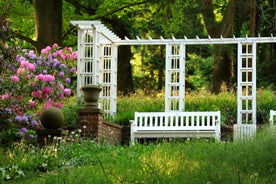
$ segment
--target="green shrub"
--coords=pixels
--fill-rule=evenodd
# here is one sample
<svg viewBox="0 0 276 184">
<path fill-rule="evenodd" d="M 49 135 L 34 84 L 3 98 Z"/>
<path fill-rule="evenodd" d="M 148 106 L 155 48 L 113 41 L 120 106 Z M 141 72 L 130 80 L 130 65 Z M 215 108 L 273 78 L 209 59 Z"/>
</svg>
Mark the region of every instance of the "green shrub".
<svg viewBox="0 0 276 184">
<path fill-rule="evenodd" d="M 77 125 L 77 115 L 76 113 L 78 109 L 83 108 L 84 105 L 83 100 L 79 99 L 78 101 L 76 96 L 74 96 L 69 99 L 64 104 L 62 108 L 62 110 L 64 114 L 64 127 L 78 126 Z"/>
<path fill-rule="evenodd" d="M 146 96 L 139 94 L 135 94 L 130 96 L 126 96 L 122 97 L 123 96 L 118 97 L 117 102 L 117 113 L 114 122 L 120 124 L 128 124 L 130 119 L 131 121 L 134 117 L 134 115 L 135 111 L 142 112 L 157 112 L 164 111 L 164 104 L 165 102 L 164 97 L 162 93 L 157 93 L 151 96 Z"/>
<path fill-rule="evenodd" d="M 223 92 L 217 95 L 212 94 L 203 90 L 197 93 L 187 93 L 185 96 L 185 111 L 216 111 L 220 110 L 222 115 L 221 120 L 222 125 L 232 126 L 232 125 L 237 123 L 237 95 L 233 92 Z M 128 124 L 130 120 L 134 118 L 134 111 L 147 112 L 153 112 L 164 111 L 165 107 L 165 100 L 164 93 L 157 93 L 150 96 L 144 96 L 142 93 L 130 96 L 119 96 L 117 100 L 117 113 L 114 122 L 120 124 Z M 257 124 L 264 124 L 268 123 L 269 115 L 269 110 L 276 110 L 276 99 L 275 92 L 270 90 L 266 90 L 260 89 L 257 93 Z"/>
</svg>

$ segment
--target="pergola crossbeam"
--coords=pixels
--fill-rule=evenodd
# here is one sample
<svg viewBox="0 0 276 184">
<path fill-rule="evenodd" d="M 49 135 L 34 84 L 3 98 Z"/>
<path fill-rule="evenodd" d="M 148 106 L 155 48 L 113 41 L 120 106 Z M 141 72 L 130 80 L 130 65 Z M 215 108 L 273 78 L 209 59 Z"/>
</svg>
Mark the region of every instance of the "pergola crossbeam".
<svg viewBox="0 0 276 184">
<path fill-rule="evenodd" d="M 211 38 L 209 35 L 208 38 L 200 38 L 196 37 L 195 39 L 184 36 L 184 39 L 178 39 L 174 38 L 170 39 L 165 39 L 161 36 L 160 39 L 152 39 L 154 38 L 146 39 L 142 39 L 136 35 L 136 39 L 130 39 L 126 37 L 124 40 L 119 41 L 115 42 L 119 45 L 165 45 L 169 43 L 180 44 L 184 43 L 186 45 L 196 45 L 217 44 L 228 44 L 249 43 L 253 42 L 260 43 L 276 43 L 276 37 L 254 37 L 236 38 L 234 35 L 233 38 L 222 38 L 224 37 L 218 38 Z"/>
</svg>

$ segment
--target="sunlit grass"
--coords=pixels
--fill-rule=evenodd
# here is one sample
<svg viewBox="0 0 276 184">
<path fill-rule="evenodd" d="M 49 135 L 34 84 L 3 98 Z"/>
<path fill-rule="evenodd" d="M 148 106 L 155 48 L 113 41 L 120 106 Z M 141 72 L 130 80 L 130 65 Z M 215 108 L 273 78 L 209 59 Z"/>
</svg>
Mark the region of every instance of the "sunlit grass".
<svg viewBox="0 0 276 184">
<path fill-rule="evenodd" d="M 52 183 L 123 183 L 186 183 L 192 184 L 203 183 L 263 183 L 273 183 L 276 179 L 276 156 L 276 142 L 275 129 L 270 129 L 266 128 L 258 132 L 257 137 L 251 141 L 243 142 L 218 142 L 202 139 L 160 141 L 155 143 L 131 145 L 132 146 L 117 146 L 111 147 L 107 145 L 99 145 L 92 141 L 85 141 L 81 143 L 66 144 L 58 146 L 58 150 L 56 155 L 49 158 L 51 152 L 43 151 L 38 151 L 38 147 L 29 149 L 23 146 L 15 152 L 3 155 L 0 161 L 2 167 L 9 163 L 16 165 L 25 174 L 16 178 L 12 178 L 8 183 L 31 183 L 35 184 Z M 37 165 L 47 161 L 47 170 L 45 171 L 38 169 Z M 8 154 L 19 155 L 19 158 L 15 160 Z M 30 161 L 27 164 L 26 159 Z M 9 161 L 2 161 L 6 159 Z"/>
</svg>

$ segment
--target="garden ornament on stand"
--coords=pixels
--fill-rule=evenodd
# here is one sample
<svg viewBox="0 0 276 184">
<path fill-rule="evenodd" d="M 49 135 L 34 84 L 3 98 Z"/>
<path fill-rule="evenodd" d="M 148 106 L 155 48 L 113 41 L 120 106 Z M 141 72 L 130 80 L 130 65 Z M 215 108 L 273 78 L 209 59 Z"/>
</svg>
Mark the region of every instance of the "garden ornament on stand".
<svg viewBox="0 0 276 184">
<path fill-rule="evenodd" d="M 84 107 L 87 109 L 98 109 L 98 107 L 99 95 L 102 90 L 102 89 L 103 88 L 98 85 L 88 84 L 90 85 L 86 85 L 82 87 L 81 86 L 82 93 L 83 91 L 84 103 Z"/>
</svg>

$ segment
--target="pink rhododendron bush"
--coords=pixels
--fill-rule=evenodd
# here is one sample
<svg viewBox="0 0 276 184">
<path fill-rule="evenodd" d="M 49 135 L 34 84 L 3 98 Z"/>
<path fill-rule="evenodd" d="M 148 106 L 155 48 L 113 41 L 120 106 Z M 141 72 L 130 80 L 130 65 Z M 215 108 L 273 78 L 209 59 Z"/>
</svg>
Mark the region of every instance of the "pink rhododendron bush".
<svg viewBox="0 0 276 184">
<path fill-rule="evenodd" d="M 13 60 L 2 62 L 0 77 L 0 118 L 1 138 L 5 137 L 5 134 L 13 135 L 18 138 L 25 138 L 32 139 L 35 135 L 34 129 L 41 128 L 41 124 L 39 120 L 39 116 L 43 109 L 50 107 L 55 107 L 62 108 L 62 104 L 67 97 L 70 97 L 75 86 L 72 79 L 76 76 L 76 68 L 77 52 L 72 50 L 70 47 L 60 49 L 56 43 L 51 47 L 49 46 L 42 50 L 40 54 L 36 54 L 33 50 L 24 50 L 15 56 Z"/>
</svg>

